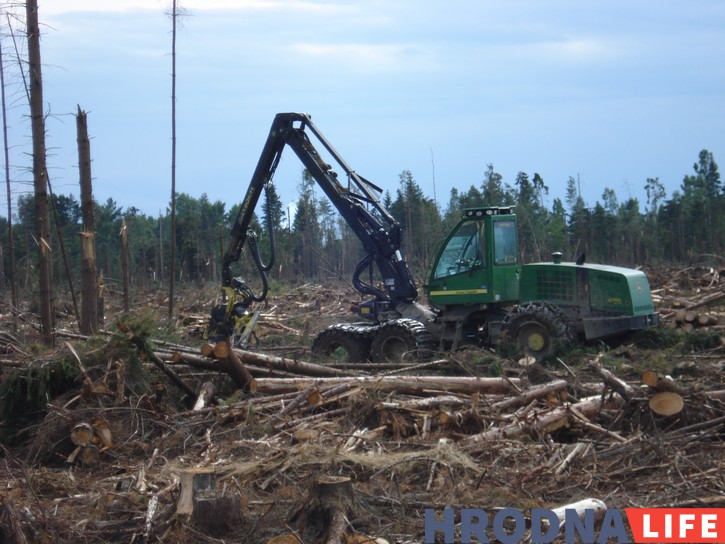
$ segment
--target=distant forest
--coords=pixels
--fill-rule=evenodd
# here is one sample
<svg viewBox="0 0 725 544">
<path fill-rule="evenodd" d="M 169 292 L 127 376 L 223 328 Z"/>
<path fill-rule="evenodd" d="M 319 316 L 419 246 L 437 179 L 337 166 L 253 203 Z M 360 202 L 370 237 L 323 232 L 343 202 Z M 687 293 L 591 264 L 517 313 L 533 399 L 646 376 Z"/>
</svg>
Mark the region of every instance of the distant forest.
<svg viewBox="0 0 725 544">
<path fill-rule="evenodd" d="M 520 172 L 510 185 L 489 164 L 479 184 L 464 190 L 453 189 L 444 210 L 424 194 L 410 171 L 400 172 L 398 188 L 381 196 L 383 204 L 400 223 L 403 234 L 403 252 L 416 279 L 422 282 L 441 241 L 457 222 L 464 208 L 494 205 L 515 206 L 518 221 L 521 262 L 549 260 L 553 251 L 561 251 L 568 261 L 585 252 L 587 261 L 634 267 L 722 260 L 725 247 L 725 190 L 712 153 L 702 149 L 690 175 L 684 176 L 679 189 L 668 197 L 658 177 L 645 180 L 645 203 L 633 197 L 620 202 L 615 191 L 605 187 L 600 200 L 590 206 L 580 195 L 575 177 L 568 180 L 565 201 L 555 197 L 550 208 L 546 206 L 548 187 L 540 175 Z M 282 282 L 320 281 L 331 277 L 349 279 L 362 256 L 362 245 L 305 171 L 299 185 L 295 217 L 289 218 L 273 185 L 266 202 L 263 197 L 253 228 L 259 232 L 263 254 L 270 240 L 265 225 L 272 224 L 275 231 L 277 258 L 270 278 Z M 123 210 L 112 198 L 95 206 L 97 267 L 107 284 L 120 281 L 122 270 L 121 231 L 125 230 L 131 284 L 143 289 L 167 284 L 170 268 L 170 213 L 159 217 L 146 216 L 134 207 Z M 205 194 L 197 198 L 183 193 L 176 196 L 176 281 L 202 283 L 219 281 L 221 255 L 226 249 L 231 225 L 236 217 L 238 204 L 210 201 Z M 73 278 L 80 277 L 81 206 L 74 196 L 56 195 L 51 196 L 53 283 L 62 289 L 68 284 L 61 252 L 65 252 Z M 34 196 L 19 197 L 13 216 L 14 249 L 19 288 L 33 288 L 37 254 Z M 2 286 L 6 288 L 10 273 L 8 262 L 8 222 L 0 217 Z M 242 258 L 234 273 L 254 275 L 248 259 Z"/>
</svg>

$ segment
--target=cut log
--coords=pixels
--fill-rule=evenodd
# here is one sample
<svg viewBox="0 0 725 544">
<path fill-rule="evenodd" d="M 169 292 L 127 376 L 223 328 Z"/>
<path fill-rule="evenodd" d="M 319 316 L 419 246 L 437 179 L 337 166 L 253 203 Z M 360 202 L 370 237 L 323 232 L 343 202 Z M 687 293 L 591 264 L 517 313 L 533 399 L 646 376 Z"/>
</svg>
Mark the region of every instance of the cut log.
<svg viewBox="0 0 725 544">
<path fill-rule="evenodd" d="M 234 351 L 230 350 L 227 357 L 218 359 L 219 365 L 232 379 L 239 388 L 252 393 L 256 392 L 257 388 L 256 380 L 242 362 Z M 217 346 L 222 343 L 221 341 Z"/>
<path fill-rule="evenodd" d="M 234 351 L 244 363 L 255 364 L 261 366 L 310 376 L 331 377 L 350 376 L 359 375 L 360 373 L 352 371 L 345 371 L 321 365 L 259 353 L 244 350 L 236 349 Z"/>
<path fill-rule="evenodd" d="M 717 391 L 713 391 L 705 392 L 704 395 L 708 398 L 712 400 L 716 400 L 725 401 L 725 390 L 715 390 Z"/>
<path fill-rule="evenodd" d="M 100 455 L 99 449 L 95 445 L 91 444 L 89 444 L 80 447 L 80 451 L 77 457 L 81 464 L 85 466 L 94 466 L 98 464 Z"/>
<path fill-rule="evenodd" d="M 94 432 L 93 443 L 100 447 L 101 451 L 109 449 L 113 447 L 113 443 L 112 434 L 108 424 L 107 420 L 100 416 L 94 416 L 91 424 Z"/>
<path fill-rule="evenodd" d="M 687 394 L 680 385 L 676 383 L 674 379 L 669 376 L 665 376 L 654 370 L 649 369 L 643 372 L 641 378 L 643 384 L 646 385 L 655 391 L 660 392 L 668 391 L 677 393 L 681 395 Z"/>
<path fill-rule="evenodd" d="M 94 434 L 93 428 L 88 423 L 82 422 L 72 428 L 70 438 L 74 445 L 79 446 L 84 446 L 88 444 L 92 441 Z"/>
<path fill-rule="evenodd" d="M 720 291 L 712 295 L 709 295 L 700 300 L 699 302 L 693 303 L 687 306 L 687 310 L 693 310 L 693 309 L 708 305 L 714 302 L 721 300 L 725 297 L 725 292 Z"/>
<path fill-rule="evenodd" d="M 290 413 L 295 409 L 304 403 L 311 404 L 319 404 L 321 397 L 318 387 L 314 386 L 306 389 L 300 393 L 281 409 L 278 415 L 283 416 Z M 309 402 L 311 398 L 313 402 Z"/>
<path fill-rule="evenodd" d="M 155 353 L 150 350 L 143 338 L 141 338 L 123 322 L 117 322 L 116 325 L 120 330 L 126 334 L 132 344 L 136 346 L 140 353 L 146 356 L 180 389 L 186 394 L 193 398 L 196 396 L 196 392 L 182 379 Z"/>
<path fill-rule="evenodd" d="M 425 411 L 442 407 L 455 408 L 462 406 L 469 406 L 473 403 L 470 397 L 450 395 L 441 395 L 441 396 L 388 401 L 381 402 L 376 405 L 376 410 L 394 410 L 417 411 Z"/>
<path fill-rule="evenodd" d="M 232 351 L 232 347 L 228 341 L 219 341 L 213 346 L 212 351 L 213 355 L 219 359 L 224 359 L 228 357 Z"/>
<path fill-rule="evenodd" d="M 684 406 L 684 401 L 681 395 L 673 392 L 665 391 L 654 395 L 649 402 L 649 406 L 652 411 L 660 415 L 667 416 L 675 415 L 683 410 Z"/>
<path fill-rule="evenodd" d="M 626 401 L 633 399 L 637 394 L 636 390 L 631 386 L 616 376 L 608 370 L 603 368 L 599 362 L 599 356 L 588 365 L 593 369 L 598 373 L 599 373 L 605 383 L 615 391 Z"/>
<path fill-rule="evenodd" d="M 182 353 L 177 351 L 172 354 L 171 359 L 173 363 L 177 364 L 182 363 L 198 369 L 216 371 L 220 371 L 219 366 L 215 360 L 187 353 Z"/>
<path fill-rule="evenodd" d="M 476 392 L 491 394 L 509 394 L 515 391 L 520 385 L 520 379 L 514 378 L 490 378 L 439 376 L 366 376 L 368 377 L 312 378 L 261 378 L 257 380 L 257 389 L 258 393 L 273 394 L 303 390 L 317 384 L 321 387 L 344 384 L 362 388 L 383 391 L 394 391 L 418 394 L 447 392 L 454 393 L 470 394 Z"/>
<path fill-rule="evenodd" d="M 716 317 L 706 314 L 700 314 L 697 319 L 698 325 L 703 327 L 708 326 L 716 325 L 718 323 L 718 319 Z"/>
<path fill-rule="evenodd" d="M 641 376 L 641 380 L 643 384 L 653 388 L 659 380 L 659 373 L 654 370 L 648 369 L 643 372 Z"/>
<path fill-rule="evenodd" d="M 527 391 L 515 397 L 497 402 L 492 405 L 492 408 L 500 411 L 527 405 L 534 400 L 545 398 L 549 395 L 557 393 L 564 390 L 568 385 L 567 380 L 557 380 L 547 384 L 543 384 Z"/>
</svg>

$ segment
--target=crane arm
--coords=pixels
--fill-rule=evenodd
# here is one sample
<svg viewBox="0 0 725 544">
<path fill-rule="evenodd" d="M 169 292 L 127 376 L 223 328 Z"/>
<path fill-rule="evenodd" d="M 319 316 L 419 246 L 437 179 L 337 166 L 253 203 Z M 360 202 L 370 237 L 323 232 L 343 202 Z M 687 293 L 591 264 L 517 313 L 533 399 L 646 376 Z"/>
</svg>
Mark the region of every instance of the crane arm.
<svg viewBox="0 0 725 544">
<path fill-rule="evenodd" d="M 249 228 L 254 211 L 264 188 L 272 179 L 285 147 L 290 146 L 310 174 L 362 243 L 366 255 L 356 268 L 352 283 L 359 292 L 374 296 L 377 302 L 408 303 L 416 299 L 418 293 L 406 262 L 400 253 L 401 233 L 399 224 L 380 202 L 381 189 L 355 172 L 347 164 L 313 123 L 309 115 L 300 113 L 280 113 L 275 116 L 270 132 L 232 229 L 229 245 L 222 262 L 222 281 L 224 286 L 229 286 L 232 281 L 231 265 L 240 259 L 242 249 L 249 238 Z M 339 181 L 337 172 L 322 158 L 310 139 L 311 133 L 342 170 L 347 179 L 346 187 Z M 374 265 L 378 268 L 382 281 L 384 291 L 360 279 L 363 273 Z"/>
</svg>

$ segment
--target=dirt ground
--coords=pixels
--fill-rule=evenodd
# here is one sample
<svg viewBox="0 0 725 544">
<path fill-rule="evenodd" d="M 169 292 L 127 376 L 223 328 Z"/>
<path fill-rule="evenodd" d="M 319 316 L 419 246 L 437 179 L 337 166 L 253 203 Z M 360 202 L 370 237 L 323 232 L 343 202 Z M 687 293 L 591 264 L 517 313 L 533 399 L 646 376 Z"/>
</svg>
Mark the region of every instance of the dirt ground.
<svg viewBox="0 0 725 544">
<path fill-rule="evenodd" d="M 179 299 L 179 320 L 171 325 L 162 320 L 167 302 L 163 293 L 136 294 L 132 315 L 107 310 L 107 333 L 85 338 L 73 331 L 71 312 L 59 313 L 59 330 L 53 350 L 33 341 L 32 314 L 24 314 L 16 331 L 8 315 L 0 325 L 2 421 L 0 427 L 0 542 L 169 542 L 290 543 L 345 542 L 423 543 L 425 509 L 481 508 L 492 516 L 502 508 L 554 508 L 588 498 L 602 500 L 607 508 L 684 506 L 725 507 L 724 449 L 725 411 L 725 346 L 723 285 L 710 268 L 694 268 L 650 274 L 658 309 L 663 317 L 661 328 L 607 344 L 581 345 L 542 364 L 503 358 L 487 348 L 437 354 L 426 364 L 407 363 L 383 369 L 312 360 L 308 348 L 314 335 L 328 324 L 349 319 L 348 307 L 358 295 L 345 285 L 304 285 L 273 294 L 263 306 L 256 330 L 258 341 L 239 357 L 254 377 L 256 393 L 239 387 L 229 374 L 212 366 L 186 364 L 201 355 L 201 331 L 215 295 L 214 289 L 187 291 Z M 668 416 L 652 410 L 662 393 L 680 398 L 680 410 Z M 204 383 L 215 391 L 201 407 L 198 395 Z M 643 377 L 656 377 L 652 385 L 643 385 Z"/>
</svg>

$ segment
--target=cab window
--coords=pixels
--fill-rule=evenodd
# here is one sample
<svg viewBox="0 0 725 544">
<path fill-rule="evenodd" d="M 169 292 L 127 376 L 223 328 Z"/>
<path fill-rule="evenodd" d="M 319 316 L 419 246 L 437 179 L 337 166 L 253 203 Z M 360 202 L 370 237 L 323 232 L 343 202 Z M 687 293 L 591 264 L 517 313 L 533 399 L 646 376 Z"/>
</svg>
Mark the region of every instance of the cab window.
<svg viewBox="0 0 725 544">
<path fill-rule="evenodd" d="M 442 252 L 435 270 L 434 278 L 440 278 L 468 271 L 471 267 L 484 265 L 484 226 L 483 222 L 465 222 L 448 241 Z"/>
<path fill-rule="evenodd" d="M 516 229 L 514 221 L 494 221 L 494 228 L 495 262 L 497 265 L 510 264 L 515 264 L 517 261 Z"/>
</svg>

